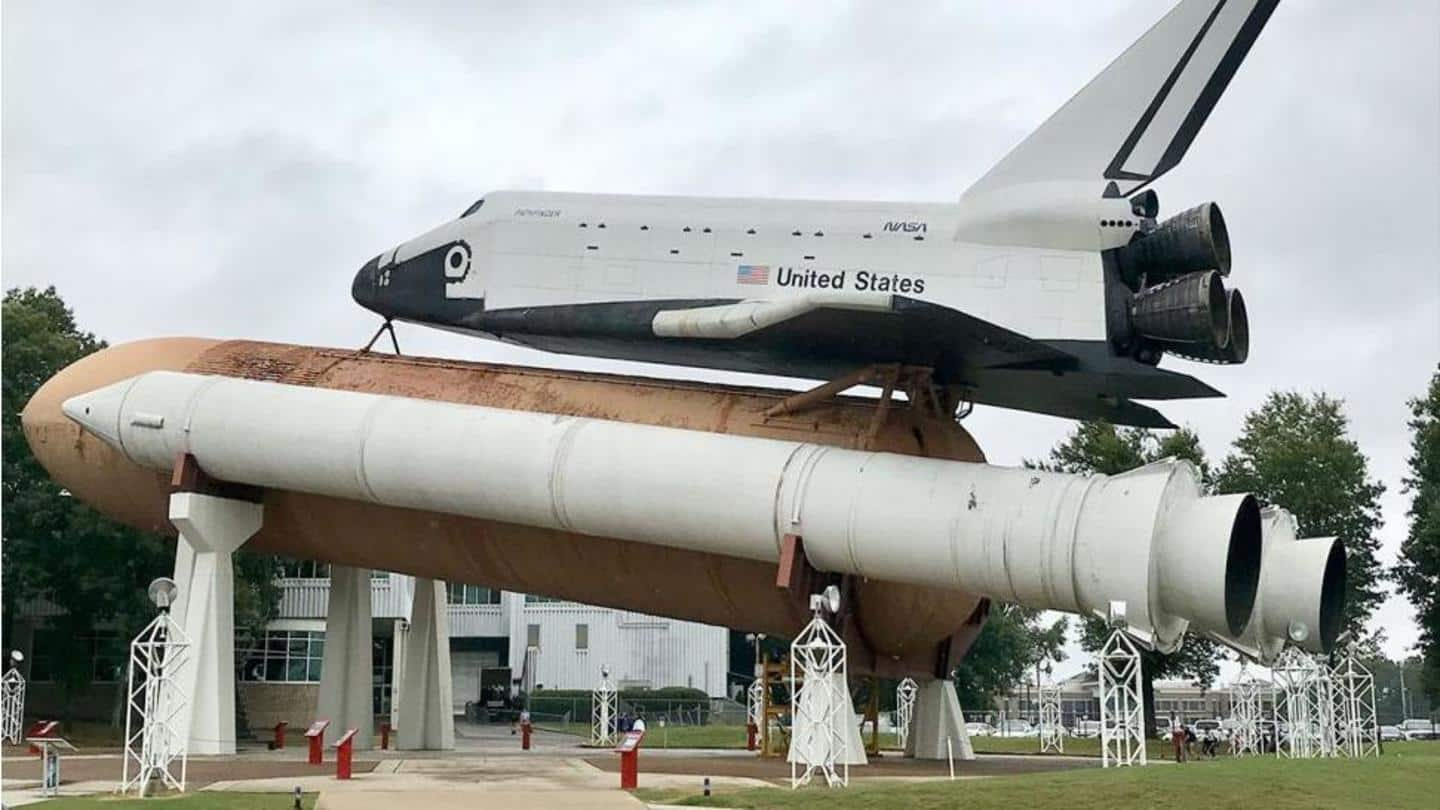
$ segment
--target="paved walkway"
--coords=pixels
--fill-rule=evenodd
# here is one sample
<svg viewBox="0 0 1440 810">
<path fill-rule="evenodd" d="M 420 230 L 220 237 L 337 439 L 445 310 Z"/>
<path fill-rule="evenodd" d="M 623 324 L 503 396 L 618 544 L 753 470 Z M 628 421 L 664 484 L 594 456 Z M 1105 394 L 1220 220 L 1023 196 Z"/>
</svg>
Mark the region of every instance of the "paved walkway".
<svg viewBox="0 0 1440 810">
<path fill-rule="evenodd" d="M 458 726 L 456 751 L 447 752 L 358 751 L 352 780 L 336 780 L 333 750 L 327 749 L 324 765 L 309 766 L 304 748 L 295 745 L 283 751 L 248 750 L 231 757 L 194 757 L 188 762 L 188 789 L 291 794 L 296 787 L 321 796 L 317 806 L 326 810 L 375 810 L 398 807 L 431 810 L 485 806 L 513 808 L 642 808 L 646 805 L 618 788 L 618 755 L 581 746 L 578 737 L 537 731 L 530 751 L 521 751 L 519 737 L 510 735 L 508 726 Z M 640 786 L 700 791 L 705 776 L 716 790 L 771 786 L 788 781 L 789 767 L 782 759 L 761 760 L 740 750 L 642 749 Z M 118 787 L 122 761 L 118 754 L 82 754 L 66 757 L 62 764 L 62 795 L 113 793 Z M 985 756 L 974 762 L 956 762 L 957 777 L 1099 766 L 1095 759 Z M 35 757 L 7 749 L 3 763 L 4 802 L 16 807 L 38 799 L 39 761 Z M 946 763 L 917 762 L 889 755 L 850 772 L 853 779 L 912 780 L 942 778 L 949 771 Z"/>
</svg>

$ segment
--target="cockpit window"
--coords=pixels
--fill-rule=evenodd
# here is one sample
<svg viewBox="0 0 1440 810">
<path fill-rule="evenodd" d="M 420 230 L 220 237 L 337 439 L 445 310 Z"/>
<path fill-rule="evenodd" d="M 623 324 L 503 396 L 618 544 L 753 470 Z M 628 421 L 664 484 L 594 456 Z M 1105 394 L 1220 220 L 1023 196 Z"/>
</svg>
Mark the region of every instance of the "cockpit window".
<svg viewBox="0 0 1440 810">
<path fill-rule="evenodd" d="M 464 218 L 469 216 L 479 210 L 483 205 L 486 200 L 482 197 L 466 209 L 462 214 L 460 218 Z"/>
</svg>

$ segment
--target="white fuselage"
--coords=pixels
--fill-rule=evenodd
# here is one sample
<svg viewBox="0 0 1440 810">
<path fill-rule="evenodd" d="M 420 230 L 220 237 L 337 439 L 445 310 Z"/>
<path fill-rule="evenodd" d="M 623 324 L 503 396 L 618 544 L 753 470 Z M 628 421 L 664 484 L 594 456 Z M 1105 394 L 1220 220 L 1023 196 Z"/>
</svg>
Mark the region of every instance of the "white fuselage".
<svg viewBox="0 0 1440 810">
<path fill-rule="evenodd" d="M 1124 200 L 1097 200 L 1040 221 L 1017 223 L 1000 210 L 988 216 L 962 204 L 798 201 L 496 191 L 475 211 L 382 254 L 381 268 L 460 238 L 473 251 L 469 264 L 447 275 L 446 298 L 482 301 L 485 310 L 643 300 L 773 300 L 812 294 L 898 294 L 941 304 L 1037 339 L 1103 340 L 1106 336 L 1101 250 L 1126 243 L 1138 225 Z M 997 219 L 1013 227 L 994 227 Z"/>
</svg>

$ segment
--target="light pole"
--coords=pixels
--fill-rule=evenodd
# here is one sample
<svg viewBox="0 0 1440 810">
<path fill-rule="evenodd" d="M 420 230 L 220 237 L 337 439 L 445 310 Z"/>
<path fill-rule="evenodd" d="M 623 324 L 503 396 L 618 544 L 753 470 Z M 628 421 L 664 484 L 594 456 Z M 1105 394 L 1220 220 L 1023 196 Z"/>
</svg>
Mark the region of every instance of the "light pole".
<svg viewBox="0 0 1440 810">
<path fill-rule="evenodd" d="M 1408 701 L 1408 693 L 1405 681 L 1405 668 L 1406 660 L 1402 657 L 1399 663 L 1400 687 L 1400 693 L 1402 713 L 1402 722 L 1409 719 L 1410 715 L 1410 711 Z"/>
</svg>

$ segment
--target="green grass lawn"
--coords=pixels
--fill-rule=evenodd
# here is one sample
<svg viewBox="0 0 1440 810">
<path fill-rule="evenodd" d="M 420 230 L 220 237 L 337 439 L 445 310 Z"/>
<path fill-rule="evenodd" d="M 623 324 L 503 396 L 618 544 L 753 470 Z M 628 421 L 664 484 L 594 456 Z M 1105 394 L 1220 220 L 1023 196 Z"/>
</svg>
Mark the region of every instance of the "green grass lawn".
<svg viewBox="0 0 1440 810">
<path fill-rule="evenodd" d="M 1008 754 L 1039 754 L 1039 742 L 1037 738 L 975 736 L 970 738 L 976 753 Z M 1100 757 L 1102 752 L 1099 738 L 1066 738 L 1064 742 L 1064 751 L 1065 755 Z M 1152 739 L 1147 741 L 1147 756 L 1152 759 L 1169 759 L 1172 752 L 1170 743 Z M 1198 745 L 1195 749 L 1198 754 Z"/>
<path fill-rule="evenodd" d="M 139 810 L 161 807 L 167 810 L 289 810 L 294 807 L 293 795 L 281 793 L 244 793 L 221 791 L 207 791 L 143 799 L 97 796 L 54 799 L 35 805 L 44 810 Z M 307 794 L 302 797 L 302 807 L 308 810 L 314 806 L 318 794 Z"/>
<path fill-rule="evenodd" d="M 881 807 L 917 810 L 1041 807 L 1086 808 L 1103 806 L 1109 809 L 1165 807 L 1196 803 L 1207 808 L 1264 808 L 1268 810 L 1314 810 L 1318 808 L 1393 808 L 1434 807 L 1440 794 L 1440 743 L 1414 742 L 1388 745 L 1382 759 L 1284 761 L 1270 757 L 1205 761 L 1179 766 L 1167 763 L 1141 768 L 1078 771 L 905 784 L 885 783 L 866 786 L 862 780 L 847 789 L 806 788 L 795 792 L 781 788 L 754 789 L 720 793 L 707 799 L 690 790 L 641 790 L 638 797 L 651 802 L 738 808 L 814 808 L 828 810 Z"/>
</svg>

